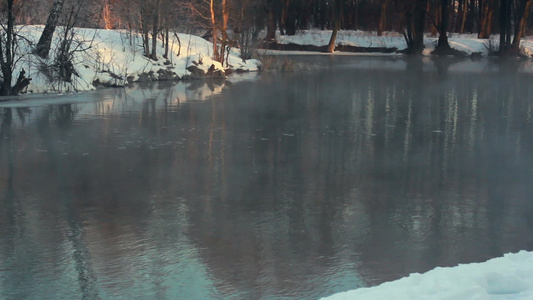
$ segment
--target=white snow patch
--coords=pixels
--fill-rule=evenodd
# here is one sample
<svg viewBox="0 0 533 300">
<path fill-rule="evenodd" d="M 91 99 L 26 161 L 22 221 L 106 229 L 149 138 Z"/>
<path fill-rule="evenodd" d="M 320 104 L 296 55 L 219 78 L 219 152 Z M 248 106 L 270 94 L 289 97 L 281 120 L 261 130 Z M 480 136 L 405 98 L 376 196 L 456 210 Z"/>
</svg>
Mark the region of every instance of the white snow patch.
<svg viewBox="0 0 533 300">
<path fill-rule="evenodd" d="M 23 67 L 27 72 L 26 76 L 32 78 L 31 84 L 26 91 L 35 93 L 94 90 L 93 81 L 98 80 L 109 84 L 124 85 L 129 77 L 137 80 L 141 74 L 152 72 L 157 79 L 159 69 L 173 72 L 180 77 L 191 74 L 185 69 L 193 63 L 206 72 L 213 64 L 218 69 L 224 69 L 220 63 L 212 60 L 213 52 L 212 44 L 200 37 L 187 34 L 177 34 L 178 39 L 174 36 L 170 42 L 170 51 L 168 59 L 162 58 L 163 48 L 162 42 L 158 40 L 158 60 L 154 61 L 143 56 L 141 35 L 121 30 L 111 30 L 76 28 L 74 38 L 87 51 L 79 51 L 74 53 L 74 65 L 80 76 L 74 78 L 73 82 L 60 84 L 51 82 L 39 69 L 42 64 L 48 64 L 52 62 L 62 29 L 61 27 L 56 29 L 52 48 L 49 59 L 43 60 L 30 53 L 40 36 L 44 26 L 20 26 L 18 34 L 25 37 L 21 42 L 19 54 L 22 58 L 16 66 L 13 77 L 17 76 Z M 245 71 L 257 71 L 260 63 L 255 59 L 244 61 L 236 55 L 238 51 L 232 50 L 228 59 L 228 67 Z M 112 76 L 111 72 L 119 77 Z"/>
<path fill-rule="evenodd" d="M 336 42 L 337 45 L 347 45 L 363 47 L 380 47 L 404 49 L 406 45 L 404 38 L 400 33 L 394 32 L 386 32 L 381 36 L 377 36 L 376 32 L 345 30 L 339 30 Z M 463 34 L 449 33 L 449 45 L 458 50 L 466 52 L 469 55 L 473 53 L 480 52 L 483 56 L 487 56 L 489 51 L 490 47 L 496 48 L 498 43 L 496 34 L 489 39 L 478 39 L 476 34 Z M 331 36 L 331 30 L 305 30 L 298 32 L 292 36 L 277 34 L 276 38 L 279 43 L 284 44 L 292 43 L 302 45 L 306 45 L 323 46 L 328 44 Z M 433 37 L 428 33 L 424 40 L 425 46 L 424 55 L 429 55 L 434 49 L 438 40 L 438 36 Z M 529 36 L 522 39 L 521 44 L 522 52 L 531 57 L 533 53 L 533 37 Z M 366 55 L 376 55 L 372 53 L 366 53 Z"/>
<path fill-rule="evenodd" d="M 455 299 L 533 299 L 533 252 L 521 251 L 514 254 L 506 254 L 502 257 L 492 259 L 482 263 L 462 264 L 455 267 L 447 268 L 438 267 L 423 274 L 415 273 L 395 281 L 384 283 L 375 287 L 363 288 L 341 293 L 321 299 L 326 300 L 356 300 L 360 299 L 385 300 L 405 300 L 428 299 L 432 300 Z"/>
</svg>

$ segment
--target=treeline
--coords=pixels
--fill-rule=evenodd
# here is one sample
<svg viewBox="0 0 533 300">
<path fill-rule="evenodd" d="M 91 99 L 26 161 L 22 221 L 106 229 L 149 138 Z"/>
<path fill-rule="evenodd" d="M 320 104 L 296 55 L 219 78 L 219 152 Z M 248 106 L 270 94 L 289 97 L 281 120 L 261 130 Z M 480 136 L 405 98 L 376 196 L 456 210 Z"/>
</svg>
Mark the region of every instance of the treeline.
<svg viewBox="0 0 533 300">
<path fill-rule="evenodd" d="M 475 33 L 480 38 L 489 38 L 491 34 L 500 34 L 499 54 L 518 53 L 520 40 L 533 25 L 528 16 L 531 10 L 531 0 L 314 0 L 83 0 L 78 26 L 112 29 L 125 29 L 142 33 L 145 55 L 154 59 L 159 58 L 154 46 L 158 37 L 168 42 L 175 30 L 204 30 L 207 38 L 215 36 L 219 38 L 218 46 L 214 49 L 216 59 L 222 62 L 227 55 L 225 51 L 227 45 L 238 46 L 243 50 L 243 57 L 250 57 L 252 47 L 258 43 L 260 30 L 266 30 L 266 41 L 274 41 L 276 29 L 281 34 L 293 35 L 299 30 L 315 28 L 334 30 L 330 46 L 335 42 L 336 31 L 340 29 L 370 31 L 377 35 L 381 35 L 386 31 L 400 32 L 404 35 L 407 47 L 406 53 L 421 53 L 423 46 L 423 34 L 429 32 L 440 35 L 438 50 L 442 51 L 450 48 L 447 42 L 447 33 Z M 18 0 L 14 2 L 20 11 L 16 21 L 25 24 L 45 24 L 49 16 L 49 12 L 56 3 L 74 0 Z M 168 56 L 168 47 L 161 56 Z"/>
<path fill-rule="evenodd" d="M 175 38 L 180 42 L 175 32 L 202 33 L 205 38 L 213 41 L 213 58 L 222 63 L 227 62 L 230 46 L 239 48 L 243 59 L 250 57 L 253 49 L 262 43 L 275 43 L 276 33 L 293 35 L 299 30 L 315 28 L 333 30 L 327 51 L 333 51 L 338 30 L 343 29 L 368 31 L 372 34 L 381 35 L 386 31 L 400 32 L 405 37 L 407 54 L 420 54 L 424 47 L 424 34 L 430 32 L 440 35 L 434 54 L 458 54 L 448 43 L 448 32 L 476 33 L 479 38 L 489 38 L 491 34 L 499 34 L 499 45 L 495 48 L 498 55 L 518 55 L 520 50 L 520 40 L 533 25 L 529 17 L 532 0 L 215 0 L 0 0 L 1 22 L 0 39 L 0 67 L 3 79 L 0 88 L 0 94 L 16 93 L 29 82 L 24 76 L 24 70 L 12 86 L 14 67 L 17 61 L 18 41 L 21 37 L 15 32 L 16 24 L 46 24 L 41 37 L 33 52 L 42 58 L 47 59 L 56 26 L 64 28 L 59 49 L 54 57 L 57 61 L 46 67 L 57 77 L 68 82 L 75 72 L 72 63 L 73 52 L 81 50 L 73 46 L 74 27 L 84 27 L 127 30 L 131 33 L 140 33 L 145 56 L 154 60 L 168 57 L 170 40 Z M 163 40 L 163 52 L 157 46 L 158 40 Z"/>
</svg>

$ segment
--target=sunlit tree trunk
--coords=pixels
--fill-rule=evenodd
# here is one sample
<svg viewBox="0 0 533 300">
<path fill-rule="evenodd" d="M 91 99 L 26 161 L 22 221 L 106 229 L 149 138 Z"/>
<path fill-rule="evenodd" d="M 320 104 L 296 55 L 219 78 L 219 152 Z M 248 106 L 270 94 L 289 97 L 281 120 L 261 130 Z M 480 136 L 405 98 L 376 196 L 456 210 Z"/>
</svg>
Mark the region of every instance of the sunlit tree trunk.
<svg viewBox="0 0 533 300">
<path fill-rule="evenodd" d="M 220 61 L 217 42 L 218 44 L 218 33 L 216 21 L 215 9 L 214 4 L 214 0 L 210 0 L 210 11 L 211 23 L 213 39 L 213 50 L 214 58 L 216 61 Z"/>
<path fill-rule="evenodd" d="M 486 39 L 490 38 L 490 36 L 492 28 L 492 22 L 494 13 L 495 5 L 495 0 L 484 0 L 482 8 L 482 13 L 478 38 L 482 39 Z"/>
<path fill-rule="evenodd" d="M 328 44 L 327 52 L 332 53 L 333 53 L 335 48 L 335 44 L 338 32 L 340 25 L 338 21 L 336 19 L 335 22 L 331 37 L 330 36 L 330 40 Z"/>
<path fill-rule="evenodd" d="M 112 20 L 111 9 L 110 5 L 109 0 L 104 0 L 102 15 L 102 18 L 104 22 L 104 28 L 109 30 L 113 28 Z"/>
<path fill-rule="evenodd" d="M 327 52 L 332 53 L 334 52 L 337 35 L 341 25 L 342 21 L 342 15 L 343 9 L 342 0 L 334 0 L 332 4 L 332 13 L 331 11 L 333 24 L 332 33 L 329 43 L 328 42 Z"/>
<path fill-rule="evenodd" d="M 381 8 L 379 24 L 378 28 L 377 33 L 378 36 L 382 36 L 383 33 L 385 29 L 387 20 L 387 16 L 388 0 L 381 0 Z"/>
</svg>

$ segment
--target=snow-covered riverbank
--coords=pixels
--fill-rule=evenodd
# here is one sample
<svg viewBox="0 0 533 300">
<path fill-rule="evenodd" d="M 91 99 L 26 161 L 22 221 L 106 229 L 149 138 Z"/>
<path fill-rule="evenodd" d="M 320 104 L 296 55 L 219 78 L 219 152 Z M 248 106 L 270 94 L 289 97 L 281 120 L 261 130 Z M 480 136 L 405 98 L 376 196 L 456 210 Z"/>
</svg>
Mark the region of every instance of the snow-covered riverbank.
<svg viewBox="0 0 533 300">
<path fill-rule="evenodd" d="M 377 36 L 375 32 L 358 31 L 340 30 L 336 40 L 336 45 L 343 45 L 361 47 L 375 47 L 405 49 L 406 45 L 404 38 L 400 33 L 394 32 L 387 32 L 382 36 Z M 490 50 L 497 50 L 499 40 L 497 35 L 492 36 L 491 39 L 478 39 L 476 34 L 461 34 L 449 33 L 449 40 L 450 46 L 469 55 L 473 53 L 481 53 L 482 56 L 487 56 Z M 294 36 L 282 35 L 277 34 L 276 39 L 280 44 L 291 44 L 321 46 L 327 45 L 331 36 L 331 30 L 307 30 L 298 32 Z M 434 49 L 438 40 L 438 35 L 432 37 L 429 33 L 425 37 L 425 46 L 424 55 L 429 55 Z M 532 56 L 533 52 L 533 37 L 530 36 L 523 39 L 521 43 L 522 51 L 525 55 Z"/>
<path fill-rule="evenodd" d="M 404 300 L 428 299 L 432 300 L 445 299 L 533 299 L 533 252 L 522 251 L 514 254 L 506 254 L 502 257 L 493 259 L 482 263 L 465 264 L 450 268 L 436 268 L 423 274 L 417 273 L 395 281 L 382 284 L 376 287 L 364 288 L 336 294 L 321 300 L 357 300 L 361 299 L 384 300 Z"/>
<path fill-rule="evenodd" d="M 224 69 L 221 64 L 211 59 L 213 52 L 212 44 L 201 37 L 187 34 L 176 34 L 170 41 L 170 51 L 168 59 L 162 58 L 163 44 L 160 39 L 157 44 L 159 57 L 157 61 L 146 58 L 143 54 L 141 37 L 137 34 L 119 30 L 87 29 L 75 29 L 74 40 L 84 51 L 75 51 L 73 61 L 77 74 L 72 83 L 64 83 L 52 82 L 42 71 L 42 66 L 52 61 L 54 53 L 54 46 L 51 51 L 51 59 L 43 60 L 32 54 L 31 50 L 42 32 L 43 26 L 25 26 L 17 33 L 25 39 L 20 41 L 20 50 L 21 58 L 16 67 L 14 75 L 18 76 L 19 71 L 23 69 L 32 80 L 26 91 L 34 93 L 78 91 L 95 90 L 94 82 L 106 85 L 125 85 L 128 80 L 133 81 L 144 80 L 144 81 L 180 78 L 191 74 L 186 68 L 193 65 L 205 72 L 213 65 L 218 70 Z M 257 71 L 259 62 L 255 60 L 242 61 L 236 50 L 231 50 L 226 68 L 245 71 Z M 58 28 L 53 45 L 57 44 L 62 29 Z"/>
<path fill-rule="evenodd" d="M 170 42 L 170 51 L 168 59 L 161 58 L 164 46 L 161 40 L 158 41 L 158 60 L 154 61 L 143 56 L 142 41 L 140 35 L 121 30 L 85 29 L 75 29 L 74 40 L 83 51 L 73 51 L 73 61 L 77 75 L 71 83 L 62 83 L 52 80 L 43 71 L 43 66 L 51 63 L 55 52 L 52 46 L 51 59 L 43 60 L 30 53 L 43 30 L 43 26 L 26 26 L 19 29 L 18 35 L 25 38 L 19 40 L 20 59 L 16 65 L 14 76 L 18 76 L 20 70 L 25 69 L 27 77 L 33 78 L 25 92 L 36 93 L 84 91 L 97 89 L 97 85 L 112 86 L 123 86 L 129 81 L 151 81 L 182 78 L 192 75 L 186 68 L 192 67 L 206 73 L 213 65 L 215 70 L 222 70 L 226 68 L 245 71 L 255 71 L 259 69 L 260 62 L 254 59 L 243 61 L 239 56 L 238 49 L 231 49 L 225 67 L 213 60 L 213 45 L 201 37 L 182 33 L 174 35 Z M 373 32 L 353 31 L 339 31 L 336 44 L 360 47 L 406 48 L 404 38 L 398 33 L 389 32 L 380 37 Z M 464 35 L 450 34 L 450 46 L 467 54 L 478 53 L 486 57 L 490 50 L 495 50 L 497 46 L 497 36 L 489 40 L 479 39 L 474 35 Z M 324 30 L 299 31 L 295 36 L 277 35 L 277 41 L 281 44 L 289 44 L 322 46 L 328 43 L 332 31 Z M 527 55 L 533 54 L 533 38 L 527 37 L 522 42 L 522 52 Z M 428 56 L 436 45 L 437 38 L 428 35 L 425 40 L 426 48 L 423 53 Z M 301 51 L 279 51 L 261 50 L 259 54 L 307 54 Z M 58 28 L 53 45 L 57 44 L 62 29 Z M 395 53 L 381 55 L 400 55 Z M 342 51 L 335 54 L 347 54 Z M 355 53 L 359 55 L 369 53 Z M 380 55 L 372 52 L 371 55 Z M 314 54 L 318 52 L 308 52 Z"/>
</svg>

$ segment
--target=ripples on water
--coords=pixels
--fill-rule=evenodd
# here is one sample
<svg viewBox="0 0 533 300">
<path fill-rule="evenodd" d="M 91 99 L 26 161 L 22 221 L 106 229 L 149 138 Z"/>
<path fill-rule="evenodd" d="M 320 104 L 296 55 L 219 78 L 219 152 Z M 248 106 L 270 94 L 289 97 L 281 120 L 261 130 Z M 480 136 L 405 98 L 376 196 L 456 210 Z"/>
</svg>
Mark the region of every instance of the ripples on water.
<svg viewBox="0 0 533 300">
<path fill-rule="evenodd" d="M 200 83 L 109 91 L 57 98 L 62 104 L 37 106 L 35 96 L 18 105 L 9 104 L 0 116 L 0 299 L 311 299 L 358 287 L 376 284 L 433 268 L 483 260 L 521 249 L 533 250 L 532 155 L 533 144 L 531 75 L 523 72 L 523 65 L 442 61 L 427 62 L 362 58 L 320 58 L 323 69 L 302 74 L 265 74 L 251 81 L 228 83 Z"/>
</svg>

